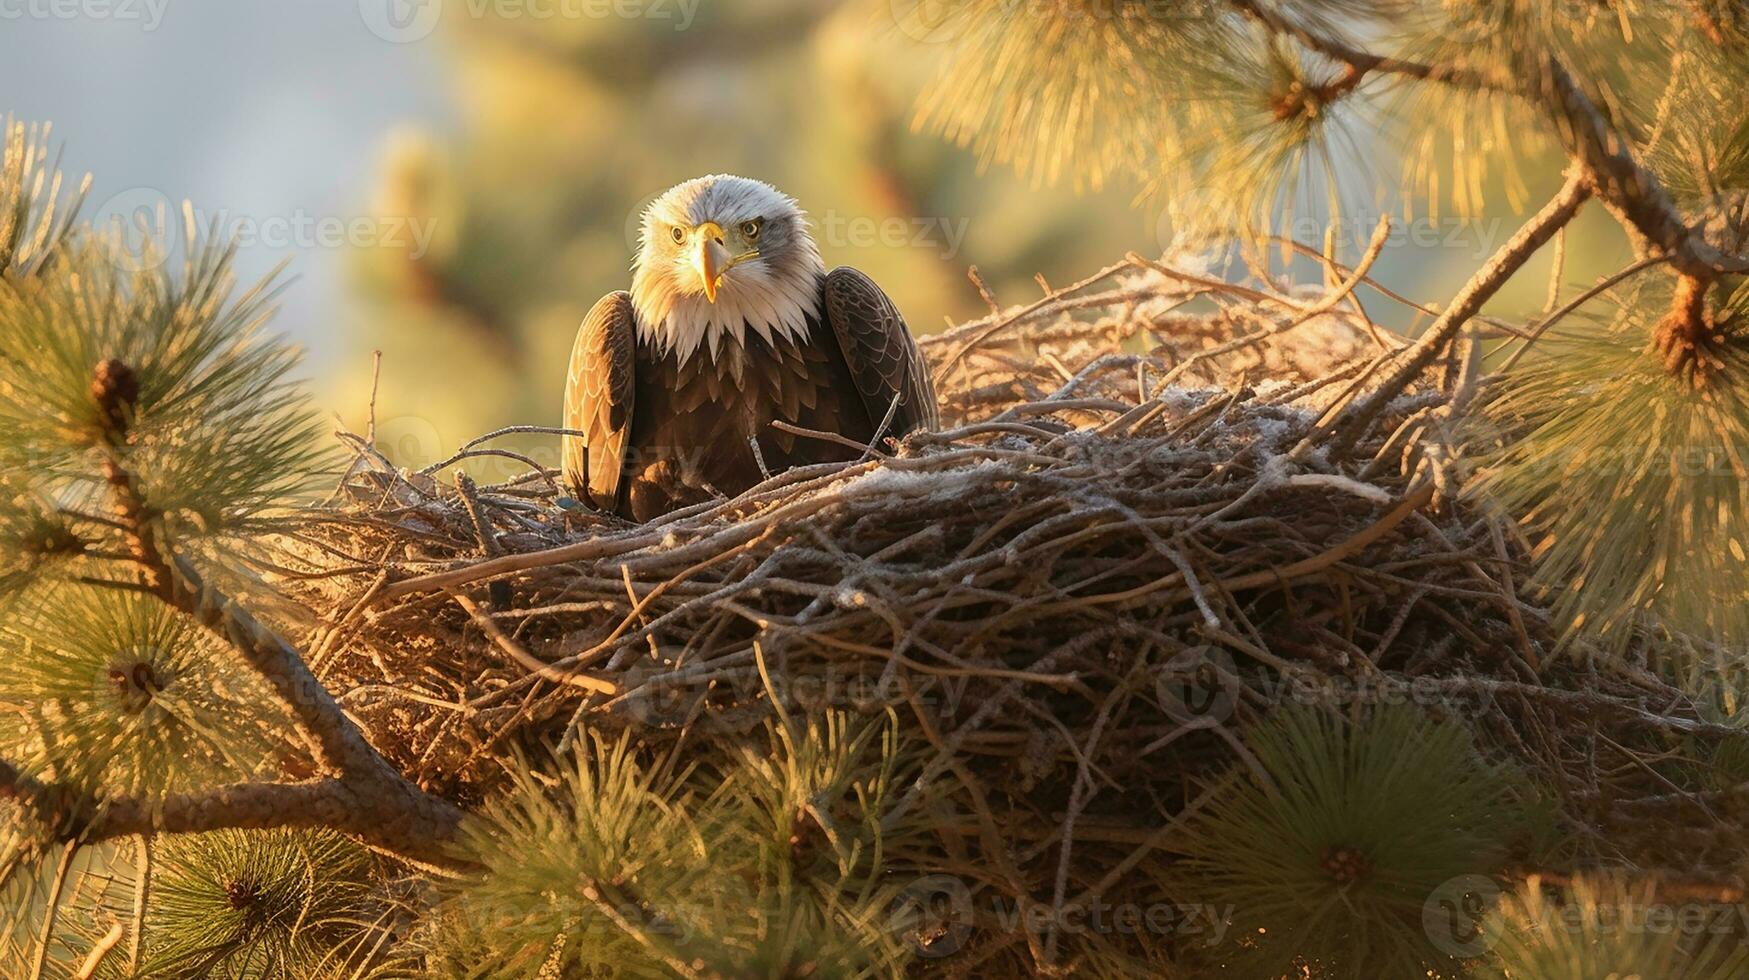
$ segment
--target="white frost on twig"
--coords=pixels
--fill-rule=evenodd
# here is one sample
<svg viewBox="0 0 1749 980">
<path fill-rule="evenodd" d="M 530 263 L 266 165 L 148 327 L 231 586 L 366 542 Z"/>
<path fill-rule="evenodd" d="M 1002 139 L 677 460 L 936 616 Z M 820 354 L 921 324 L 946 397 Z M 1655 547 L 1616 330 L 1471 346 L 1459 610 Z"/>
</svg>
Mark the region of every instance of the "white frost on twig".
<svg viewBox="0 0 1749 980">
<path fill-rule="evenodd" d="M 997 460 L 984 460 L 963 467 L 935 470 L 904 470 L 883 466 L 831 486 L 826 492 L 846 497 L 892 494 L 907 496 L 954 497 L 974 488 L 991 475 L 1008 470 L 1007 464 Z"/>
<path fill-rule="evenodd" d="M 1379 487 L 1338 474 L 1322 473 L 1307 473 L 1290 476 L 1285 484 L 1296 487 L 1315 487 L 1326 488 L 1348 493 L 1377 504 L 1389 504 L 1394 502 L 1393 496 Z"/>
</svg>

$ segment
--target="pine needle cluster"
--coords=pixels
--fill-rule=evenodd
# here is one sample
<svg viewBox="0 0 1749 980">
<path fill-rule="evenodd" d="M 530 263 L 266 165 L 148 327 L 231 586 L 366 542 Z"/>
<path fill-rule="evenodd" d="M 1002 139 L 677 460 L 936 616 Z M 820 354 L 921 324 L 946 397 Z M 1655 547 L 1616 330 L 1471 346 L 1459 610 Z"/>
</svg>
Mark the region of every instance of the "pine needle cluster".
<svg viewBox="0 0 1749 980">
<path fill-rule="evenodd" d="M 1352 140 L 1357 131 L 1353 114 L 1366 108 L 1348 97 L 1361 78 L 1327 59 L 1295 48 L 1232 10 L 1209 4 L 1169 4 L 1078 0 L 1061 3 L 960 3 L 937 29 L 955 38 L 954 55 L 919 103 L 918 125 L 974 149 L 985 162 L 1013 166 L 1043 185 L 1070 179 L 1097 187 L 1119 176 L 1134 176 L 1167 205 L 1176 225 L 1189 235 L 1265 230 L 1291 216 L 1308 190 L 1322 194 L 1310 204 L 1335 212 L 1339 174 L 1356 186 L 1365 163 Z M 1329 3 L 1342 22 L 1370 21 L 1391 5 Z"/>
<path fill-rule="evenodd" d="M 293 382 L 297 353 L 262 331 L 272 293 L 265 283 L 232 298 L 231 250 L 202 244 L 178 274 L 157 268 L 132 271 L 115 241 L 93 236 L 67 246 L 63 263 L 22 282 L 10 282 L 0 314 L 0 469 L 29 481 L 25 491 L 83 515 L 102 505 L 107 462 L 135 476 L 146 507 L 170 535 L 195 539 L 238 531 L 267 507 L 285 501 L 315 475 L 318 444 L 304 393 Z"/>
<path fill-rule="evenodd" d="M 910 953 L 887 915 L 894 894 L 883 853 L 888 790 L 899 750 L 890 724 L 854 724 L 835 714 L 818 723 L 773 723 L 768 751 L 745 750 L 743 764 L 719 773 L 677 768 L 672 758 L 641 760 L 626 736 L 613 741 L 591 732 L 575 740 L 572 755 L 549 777 L 536 768 L 517 769 L 509 794 L 488 804 L 465 828 L 462 846 L 485 869 L 438 906 L 426 934 L 429 961 L 438 972 L 484 978 L 614 976 L 781 976 L 867 977 L 892 975 Z"/>
<path fill-rule="evenodd" d="M 286 745 L 281 735 L 290 719 L 259 680 L 229 667 L 211 635 L 149 597 L 126 593 L 64 589 L 32 611 L 0 627 L 0 656 L 9 667 L 0 674 L 0 741 L 14 765 L 91 792 L 110 791 L 147 799 L 260 775 L 274 776 L 281 764 L 295 764 L 305 753 Z"/>
<path fill-rule="evenodd" d="M 44 134 L 15 124 L 8 131 L 0 180 L 0 374 L 0 568 L 9 598 L 30 580 L 105 576 L 126 547 L 118 535 L 112 493 L 117 479 L 129 479 L 132 505 L 157 534 L 186 547 L 210 547 L 251 528 L 268 510 L 293 499 L 320 470 L 321 444 L 307 398 L 294 378 L 299 353 L 265 330 L 275 292 L 271 278 L 239 293 L 231 269 L 234 249 L 202 237 L 187 213 L 185 259 L 174 263 L 156 239 L 142 252 L 130 248 L 122 229 L 97 230 L 76 220 L 81 193 L 64 194 L 59 173 L 48 169 Z"/>
<path fill-rule="evenodd" d="M 1190 120 L 1191 105 L 1166 99 L 1172 78 L 1213 64 L 1208 45 L 1222 42 L 1222 34 L 1191 10 L 1178 17 L 1157 17 L 1135 5 L 1104 0 L 1078 0 L 1060 5 L 955 3 L 938 29 L 956 39 L 956 56 L 918 107 L 918 124 L 974 149 L 984 161 L 1014 166 L 1044 183 L 1082 174 L 1091 185 L 1140 167 L 1161 143 L 1171 140 Z M 1133 112 L 1137 103 L 1150 105 L 1151 112 Z"/>
<path fill-rule="evenodd" d="M 1653 64 L 1668 67 L 1667 75 L 1640 79 L 1645 91 L 1657 90 L 1659 98 L 1636 103 L 1626 109 L 1644 138 L 1642 149 L 1645 161 L 1680 206 L 1692 213 L 1714 212 L 1742 224 L 1742 195 L 1749 190 L 1749 121 L 1740 110 L 1745 98 L 1749 98 L 1749 45 L 1720 47 L 1688 33 L 1676 33 L 1665 38 L 1665 54 Z M 1741 241 L 1720 240 L 1721 247 L 1741 248 Z"/>
<path fill-rule="evenodd" d="M 1417 709 L 1391 705 L 1357 720 L 1306 707 L 1281 709 L 1247 738 L 1256 765 L 1199 811 L 1175 848 L 1184 854 L 1173 879 L 1185 901 L 1232 912 L 1231 941 L 1217 951 L 1221 969 L 1243 977 L 1277 977 L 1308 968 L 1317 976 L 1416 976 L 1461 966 L 1460 950 L 1442 946 L 1423 922 L 1428 909 L 1452 883 L 1499 873 L 1510 843 L 1528 827 L 1522 783 L 1513 773 L 1482 758 L 1467 727 L 1455 721 L 1432 719 Z"/>
<path fill-rule="evenodd" d="M 1476 487 L 1519 518 L 1537 559 L 1536 583 L 1566 623 L 1619 649 L 1633 638 L 1634 627 L 1648 621 L 1739 649 L 1749 638 L 1749 524 L 1749 468 L 1749 403 L 1736 380 L 1696 389 L 1671 373 L 1647 339 L 1669 293 L 1653 284 L 1640 289 L 1612 322 L 1595 322 L 1543 340 L 1540 356 L 1518 370 L 1487 410 L 1492 435 L 1476 440 L 1481 469 Z M 1716 354 L 1721 377 L 1749 379 L 1749 351 L 1741 334 L 1741 312 L 1749 309 L 1749 293 L 1741 290 L 1725 303 Z"/>
<path fill-rule="evenodd" d="M 1584 977 L 1657 977 L 1684 980 L 1725 980 L 1749 973 L 1749 947 L 1744 944 L 1737 907 L 1725 903 L 1661 898 L 1650 886 L 1630 884 L 1617 877 L 1581 880 L 1562 890 L 1534 877 L 1501 903 L 1495 966 L 1485 975 L 1506 980 L 1567 980 Z"/>
<path fill-rule="evenodd" d="M 252 978 L 368 976 L 362 967 L 389 942 L 399 909 L 378 884 L 381 870 L 375 858 L 357 844 L 331 832 L 282 830 L 257 832 L 228 831 L 167 837 L 154 853 L 153 896 L 145 924 L 148 941 L 138 976 L 183 980 L 212 977 Z"/>
</svg>

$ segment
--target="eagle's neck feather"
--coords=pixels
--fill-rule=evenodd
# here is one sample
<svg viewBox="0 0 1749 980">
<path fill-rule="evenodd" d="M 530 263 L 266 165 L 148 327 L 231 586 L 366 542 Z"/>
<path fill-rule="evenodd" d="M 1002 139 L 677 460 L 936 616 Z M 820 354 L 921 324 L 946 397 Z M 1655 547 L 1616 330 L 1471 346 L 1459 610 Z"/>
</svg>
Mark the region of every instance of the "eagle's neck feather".
<svg viewBox="0 0 1749 980">
<path fill-rule="evenodd" d="M 807 340 L 811 324 L 819 321 L 824 267 L 810 263 L 792 273 L 774 273 L 726 284 L 713 304 L 700 295 L 684 296 L 670 290 L 638 288 L 640 284 L 635 278 L 633 294 L 638 339 L 665 354 L 674 354 L 682 364 L 702 350 L 715 361 L 726 337 L 744 348 L 748 330 L 758 334 L 769 345 L 784 339 L 795 344 Z"/>
</svg>

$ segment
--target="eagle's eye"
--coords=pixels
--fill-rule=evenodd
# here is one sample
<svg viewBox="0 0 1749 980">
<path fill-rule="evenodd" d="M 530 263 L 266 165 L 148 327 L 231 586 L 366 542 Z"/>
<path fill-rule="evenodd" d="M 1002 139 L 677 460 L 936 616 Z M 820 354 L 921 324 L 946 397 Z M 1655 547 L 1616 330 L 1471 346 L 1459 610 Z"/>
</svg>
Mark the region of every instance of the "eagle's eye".
<svg viewBox="0 0 1749 980">
<path fill-rule="evenodd" d="M 685 230 L 679 226 L 674 226 L 671 230 L 673 240 L 677 243 L 684 243 L 686 236 Z"/>
<path fill-rule="evenodd" d="M 744 236 L 750 241 L 757 239 L 762 227 L 762 220 L 755 219 L 744 222 L 741 226 L 741 230 Z"/>
</svg>

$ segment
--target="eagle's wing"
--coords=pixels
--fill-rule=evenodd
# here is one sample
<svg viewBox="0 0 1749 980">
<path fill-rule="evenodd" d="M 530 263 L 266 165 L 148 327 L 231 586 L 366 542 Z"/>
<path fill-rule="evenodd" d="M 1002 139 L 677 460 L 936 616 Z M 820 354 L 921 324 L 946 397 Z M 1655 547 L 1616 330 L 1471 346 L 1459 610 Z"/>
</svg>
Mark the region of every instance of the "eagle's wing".
<svg viewBox="0 0 1749 980">
<path fill-rule="evenodd" d="M 883 436 L 901 436 L 918 429 L 935 428 L 938 420 L 938 409 L 928 366 L 897 308 L 874 281 L 854 268 L 842 267 L 829 272 L 824 278 L 822 307 L 873 424 L 879 426 L 897 397 L 899 403 Z"/>
<path fill-rule="evenodd" d="M 563 436 L 563 470 L 566 483 L 577 498 L 604 510 L 616 510 L 622 484 L 627 442 L 632 420 L 635 364 L 635 314 L 630 294 L 619 290 L 604 297 L 591 309 L 576 337 L 570 361 L 564 401 L 563 427 L 585 434 Z"/>
</svg>

